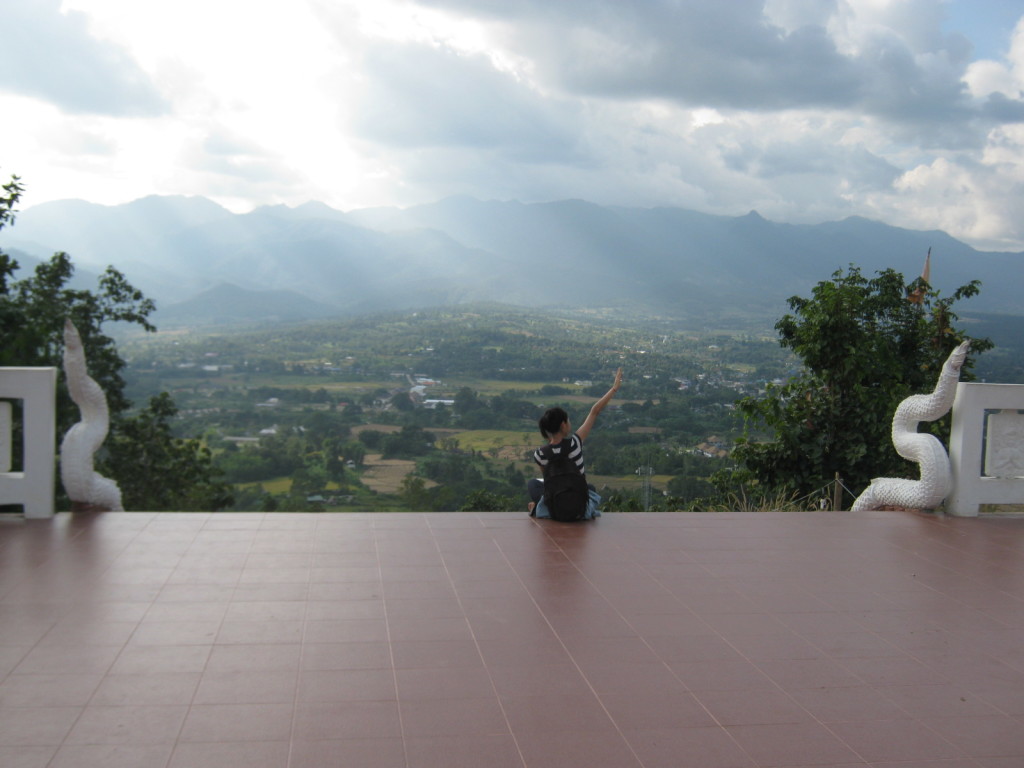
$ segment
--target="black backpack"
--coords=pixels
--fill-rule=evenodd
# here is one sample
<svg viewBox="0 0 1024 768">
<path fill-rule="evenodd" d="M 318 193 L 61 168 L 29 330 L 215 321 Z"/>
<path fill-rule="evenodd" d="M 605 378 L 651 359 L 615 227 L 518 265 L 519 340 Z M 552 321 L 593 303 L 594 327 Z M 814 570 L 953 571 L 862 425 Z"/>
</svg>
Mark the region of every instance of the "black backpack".
<svg viewBox="0 0 1024 768">
<path fill-rule="evenodd" d="M 584 519 L 589 501 L 589 488 L 584 476 L 580 474 L 574 462 L 564 454 L 552 456 L 544 472 L 544 497 L 547 508 L 553 521 L 570 522 Z"/>
</svg>

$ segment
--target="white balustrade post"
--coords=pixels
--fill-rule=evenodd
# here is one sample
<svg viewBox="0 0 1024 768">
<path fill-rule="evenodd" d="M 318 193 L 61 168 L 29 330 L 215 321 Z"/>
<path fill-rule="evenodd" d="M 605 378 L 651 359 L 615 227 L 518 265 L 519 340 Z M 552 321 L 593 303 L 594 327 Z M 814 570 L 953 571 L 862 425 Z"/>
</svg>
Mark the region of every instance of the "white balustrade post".
<svg viewBox="0 0 1024 768">
<path fill-rule="evenodd" d="M 945 505 L 946 513 L 957 516 L 978 516 L 980 504 L 1024 504 L 1024 417 L 1019 412 L 1024 410 L 1024 385 L 967 383 L 959 382 L 954 402 L 949 451 L 954 485 Z"/>
<path fill-rule="evenodd" d="M 12 451 L 13 427 L 11 403 L 7 400 L 0 403 L 0 473 L 10 473 L 12 457 Z"/>
<path fill-rule="evenodd" d="M 23 466 L 21 471 L 11 471 L 11 443 L 12 425 L 10 403 L 6 404 L 6 418 L 0 414 L 0 440 L 6 444 L 6 461 L 0 461 L 0 503 L 22 505 L 26 518 L 48 518 L 54 515 L 56 444 L 56 368 L 13 368 L 0 368 L 0 397 L 23 402 Z M 5 458 L 0 449 L 0 460 Z"/>
</svg>

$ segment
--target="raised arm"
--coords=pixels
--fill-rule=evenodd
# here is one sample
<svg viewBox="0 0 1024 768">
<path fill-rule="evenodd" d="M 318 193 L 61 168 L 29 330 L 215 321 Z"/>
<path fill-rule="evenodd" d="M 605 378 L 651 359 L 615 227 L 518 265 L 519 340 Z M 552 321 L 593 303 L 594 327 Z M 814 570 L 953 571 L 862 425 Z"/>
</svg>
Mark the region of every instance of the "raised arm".
<svg viewBox="0 0 1024 768">
<path fill-rule="evenodd" d="M 586 440 L 599 414 L 612 399 L 620 388 L 622 380 L 622 369 L 620 366 L 616 373 L 613 385 L 592 407 L 587 417 L 583 423 L 576 431 L 582 441 Z"/>
</svg>

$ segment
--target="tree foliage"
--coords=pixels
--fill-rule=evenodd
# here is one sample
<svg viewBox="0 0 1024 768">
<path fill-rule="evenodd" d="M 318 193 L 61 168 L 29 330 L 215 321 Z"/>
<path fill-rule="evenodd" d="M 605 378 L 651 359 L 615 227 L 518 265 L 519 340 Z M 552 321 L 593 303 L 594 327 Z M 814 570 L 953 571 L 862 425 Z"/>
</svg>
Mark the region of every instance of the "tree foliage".
<svg viewBox="0 0 1024 768">
<path fill-rule="evenodd" d="M 32 274 L 22 279 L 14 280 L 20 265 L 7 254 L 0 252 L 0 336 L 5 341 L 0 347 L 0 366 L 62 366 L 64 322 L 69 317 L 79 331 L 89 368 L 89 374 L 105 392 L 112 419 L 123 413 L 131 406 L 123 394 L 125 383 L 121 375 L 125 365 L 112 338 L 103 333 L 103 325 L 114 321 L 137 324 L 151 331 L 155 329 L 148 320 L 156 305 L 131 285 L 122 274 L 109 266 L 100 277 L 97 292 L 68 287 L 75 271 L 70 257 L 64 252 L 55 253 L 49 261 L 38 264 Z M 18 177 L 13 177 L 0 197 L 0 229 L 15 222 L 15 208 L 23 189 Z M 58 430 L 62 435 L 79 417 L 62 379 L 58 394 Z"/>
<path fill-rule="evenodd" d="M 212 480 L 210 454 L 199 442 L 173 438 L 169 423 L 177 409 L 167 393 L 152 399 L 147 407 L 133 417 L 126 416 L 132 404 L 125 395 L 125 382 L 121 374 L 126 366 L 113 339 L 104 332 L 105 325 L 118 322 L 140 325 L 148 331 L 156 330 L 148 318 L 155 308 L 154 303 L 131 285 L 122 273 L 110 266 L 100 275 L 97 291 L 69 287 L 75 271 L 70 256 L 61 251 L 39 264 L 29 276 L 15 280 L 20 264 L 0 250 L 0 366 L 63 367 L 63 325 L 69 317 L 81 336 L 90 376 L 104 390 L 112 422 L 104 457 L 99 457 L 105 474 L 118 482 L 127 509 L 214 509 L 224 506 L 226 488 Z M 61 376 L 57 393 L 57 436 L 58 440 L 81 417 Z M 4 186 L 0 200 L 0 228 L 12 224 L 23 188 L 17 176 Z"/>
<path fill-rule="evenodd" d="M 222 509 L 233 503 L 230 488 L 216 479 L 209 449 L 197 439 L 175 439 L 169 424 L 178 411 L 172 399 L 166 392 L 152 398 L 147 408 L 132 417 L 121 419 L 106 441 L 106 453 L 101 471 L 117 478 L 125 509 L 144 511 L 205 511 Z"/>
<path fill-rule="evenodd" d="M 769 385 L 764 397 L 747 397 L 738 403 L 746 425 L 746 438 L 736 447 L 735 458 L 756 482 L 767 488 L 809 493 L 831 482 L 837 472 L 855 493 L 876 476 L 906 476 L 917 469 L 896 454 L 891 442 L 891 422 L 896 407 L 908 395 L 933 391 L 945 358 L 968 336 L 954 325 L 958 318 L 951 308 L 954 302 L 976 295 L 981 288 L 977 280 L 958 288 L 950 297 L 942 297 L 919 278 L 907 286 L 902 275 L 889 268 L 868 279 L 852 264 L 845 274 L 840 270 L 814 288 L 811 298 L 792 297 L 788 302 L 792 311 L 776 323 L 781 345 L 792 350 L 803 363 L 802 370 L 782 385 Z M 988 339 L 972 339 L 973 356 L 991 347 Z M 972 379 L 970 357 L 961 371 L 963 380 Z M 941 435 L 948 425 L 939 424 L 931 426 Z M 759 432 L 768 435 L 768 441 L 757 442 Z M 908 300 L 916 294 L 921 302 Z"/>
<path fill-rule="evenodd" d="M 522 499 L 517 496 L 504 496 L 485 490 L 475 490 L 468 495 L 461 506 L 460 511 L 481 511 L 486 512 L 519 510 L 522 506 Z"/>
</svg>

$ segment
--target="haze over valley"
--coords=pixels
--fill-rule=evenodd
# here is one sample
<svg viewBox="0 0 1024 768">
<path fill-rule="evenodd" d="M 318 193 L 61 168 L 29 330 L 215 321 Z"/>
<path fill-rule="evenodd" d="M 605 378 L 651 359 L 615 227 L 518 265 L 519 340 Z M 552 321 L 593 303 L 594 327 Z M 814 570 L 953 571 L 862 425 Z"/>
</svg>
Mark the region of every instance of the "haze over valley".
<svg viewBox="0 0 1024 768">
<path fill-rule="evenodd" d="M 931 283 L 946 295 L 974 278 L 982 282 L 981 295 L 961 308 L 992 314 L 1024 314 L 1024 253 L 980 252 L 940 231 L 912 231 L 857 217 L 815 225 L 770 222 L 753 211 L 742 217 L 716 216 L 678 208 L 635 208 L 604 206 L 577 200 L 530 204 L 457 197 L 422 206 L 339 211 L 322 204 L 260 207 L 248 214 L 235 214 L 202 197 L 150 197 L 115 207 L 71 200 L 31 206 L 19 214 L 16 225 L 0 232 L 0 245 L 28 266 L 58 250 L 67 251 L 85 277 L 112 264 L 158 304 L 157 322 L 169 325 L 294 320 L 492 301 L 527 307 L 626 309 L 640 314 L 669 315 L 696 328 L 759 321 L 768 326 L 786 310 L 786 300 L 853 264 L 867 275 L 891 267 L 910 280 L 919 275 L 931 249 Z"/>
</svg>

